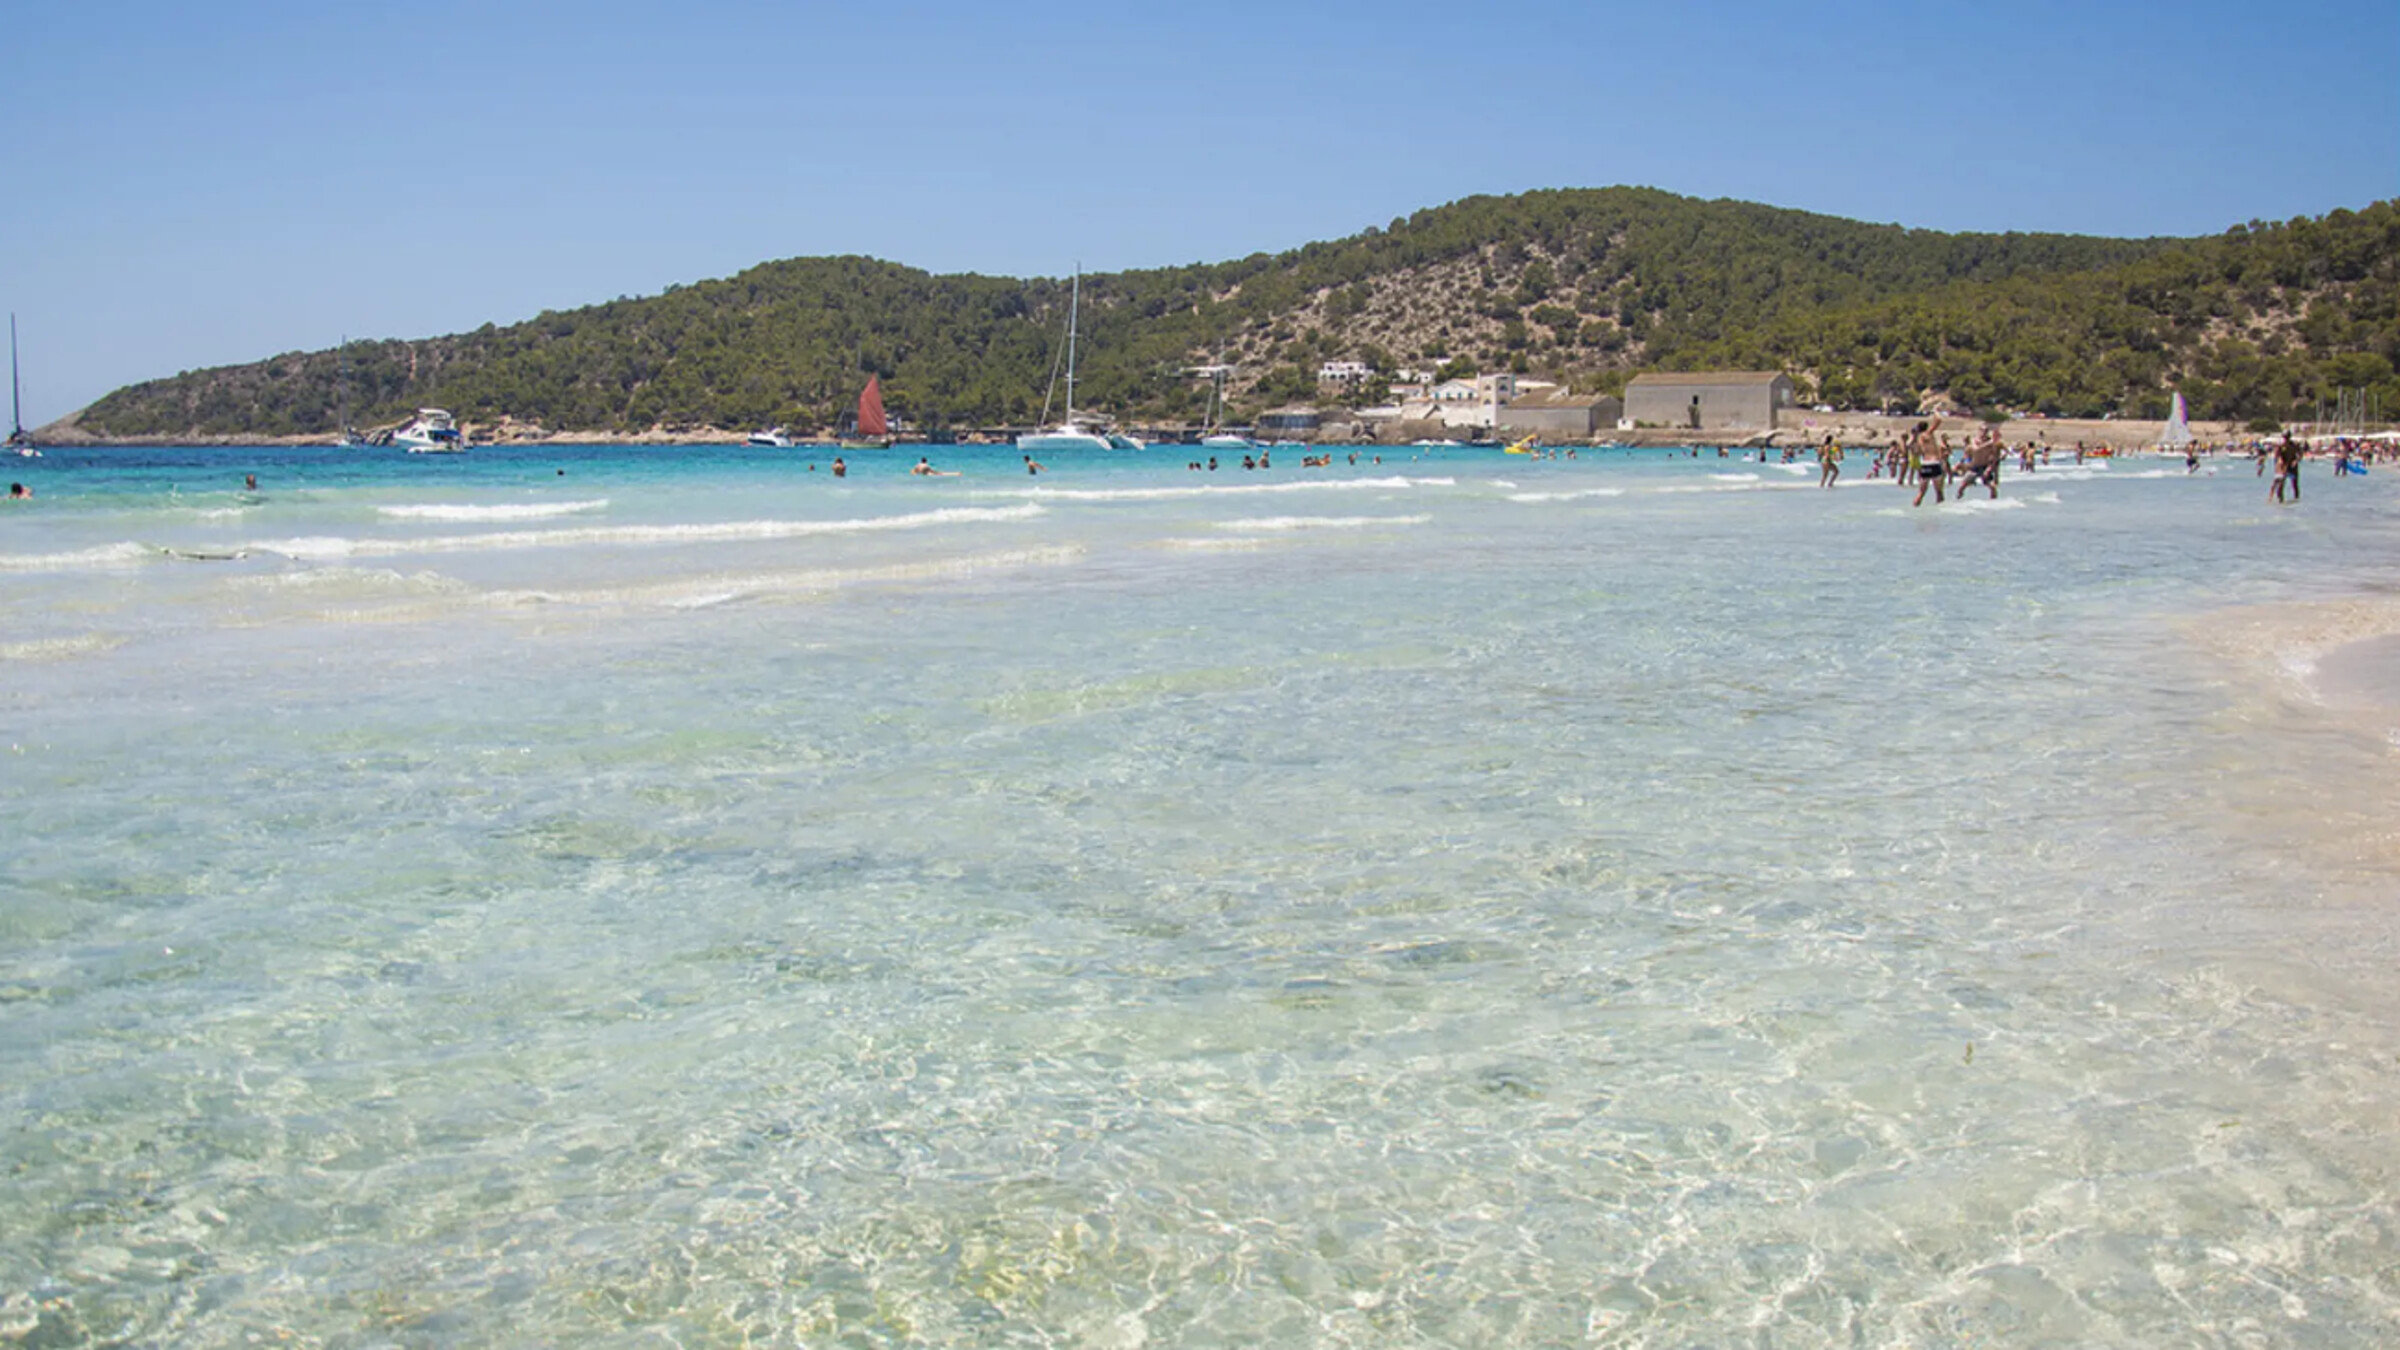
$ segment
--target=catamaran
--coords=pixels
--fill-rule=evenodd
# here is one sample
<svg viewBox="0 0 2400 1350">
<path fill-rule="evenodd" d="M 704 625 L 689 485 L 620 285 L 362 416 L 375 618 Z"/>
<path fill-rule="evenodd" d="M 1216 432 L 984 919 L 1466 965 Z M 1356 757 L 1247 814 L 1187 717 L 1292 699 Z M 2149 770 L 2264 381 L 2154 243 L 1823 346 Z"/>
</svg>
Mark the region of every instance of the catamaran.
<svg viewBox="0 0 2400 1350">
<path fill-rule="evenodd" d="M 12 430 L 6 443 L 8 449 L 22 457 L 40 457 L 41 453 L 29 432 L 23 427 L 21 413 L 21 391 L 18 366 L 16 320 L 13 311 L 10 316 L 11 350 Z"/>
<path fill-rule="evenodd" d="M 1115 448 L 1108 437 L 1086 428 L 1075 417 L 1073 398 L 1076 375 L 1076 343 L 1079 306 L 1080 272 L 1078 267 L 1071 292 L 1069 323 L 1067 332 L 1065 412 L 1061 422 L 1055 427 L 1016 437 L 1016 447 L 1025 452 L 1055 452 L 1065 450 L 1108 450 Z"/>
</svg>

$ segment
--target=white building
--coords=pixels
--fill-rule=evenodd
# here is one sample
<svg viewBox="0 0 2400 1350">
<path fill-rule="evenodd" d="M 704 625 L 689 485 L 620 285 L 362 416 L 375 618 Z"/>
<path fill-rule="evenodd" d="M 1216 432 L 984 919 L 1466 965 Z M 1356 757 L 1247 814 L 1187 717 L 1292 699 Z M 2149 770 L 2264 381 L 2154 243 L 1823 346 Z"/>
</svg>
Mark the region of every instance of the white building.
<svg viewBox="0 0 2400 1350">
<path fill-rule="evenodd" d="M 1353 360 L 1325 361 L 1321 364 L 1318 379 L 1321 384 L 1354 384 L 1364 382 L 1372 376 L 1372 370 L 1366 363 Z"/>
</svg>

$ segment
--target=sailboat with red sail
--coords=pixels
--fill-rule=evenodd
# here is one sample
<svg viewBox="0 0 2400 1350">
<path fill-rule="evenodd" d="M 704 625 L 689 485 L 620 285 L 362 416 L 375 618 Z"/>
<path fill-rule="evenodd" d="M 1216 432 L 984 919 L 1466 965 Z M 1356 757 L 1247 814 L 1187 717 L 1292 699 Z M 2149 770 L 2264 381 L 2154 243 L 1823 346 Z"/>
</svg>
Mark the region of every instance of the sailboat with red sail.
<svg viewBox="0 0 2400 1350">
<path fill-rule="evenodd" d="M 847 449 L 889 448 L 894 442 L 880 393 L 879 377 L 872 374 L 860 397 L 854 434 L 841 440 L 839 445 Z"/>
</svg>

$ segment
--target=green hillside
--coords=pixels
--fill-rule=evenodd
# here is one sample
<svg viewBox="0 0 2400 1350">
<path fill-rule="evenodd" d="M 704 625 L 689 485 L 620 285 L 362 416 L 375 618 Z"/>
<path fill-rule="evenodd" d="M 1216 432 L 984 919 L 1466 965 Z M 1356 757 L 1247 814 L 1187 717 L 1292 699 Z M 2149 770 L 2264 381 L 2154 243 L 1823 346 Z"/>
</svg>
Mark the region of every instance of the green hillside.
<svg viewBox="0 0 2400 1350">
<path fill-rule="evenodd" d="M 1516 370 L 1609 389 L 1640 368 L 1781 367 L 1801 376 L 1816 397 L 1853 406 L 1908 405 L 1937 392 L 1970 405 L 2078 415 L 2156 415 L 2179 387 L 2198 417 L 2285 417 L 2338 387 L 2380 389 L 2383 407 L 2400 406 L 2400 214 L 2393 202 L 2197 239 L 2120 240 L 2058 235 L 1937 233 L 1643 189 L 1609 188 L 1465 199 L 1341 240 L 1231 262 L 1085 276 L 1080 403 L 1142 422 L 1197 417 L 1204 391 L 1182 369 L 1219 358 L 1238 364 L 1237 408 L 1313 398 L 1319 361 L 1355 357 L 1381 369 Z M 874 372 L 894 413 L 929 425 L 1027 423 L 1039 413 L 1064 325 L 1067 281 L 936 275 L 872 259 L 842 256 L 769 262 L 735 276 L 449 337 L 350 345 L 353 421 L 374 426 L 431 403 L 480 425 L 507 419 L 556 431 L 832 426 Z M 337 429 L 341 366 L 330 350 L 184 374 L 112 392 L 73 420 L 94 436 L 330 434 Z"/>
</svg>

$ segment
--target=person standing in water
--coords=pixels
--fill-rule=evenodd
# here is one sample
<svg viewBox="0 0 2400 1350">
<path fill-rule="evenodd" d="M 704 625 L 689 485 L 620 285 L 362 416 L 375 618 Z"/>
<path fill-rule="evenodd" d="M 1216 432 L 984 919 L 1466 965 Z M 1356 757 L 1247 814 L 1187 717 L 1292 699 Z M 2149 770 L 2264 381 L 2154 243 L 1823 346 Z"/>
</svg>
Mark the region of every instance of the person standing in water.
<svg viewBox="0 0 2400 1350">
<path fill-rule="evenodd" d="M 1972 442 L 1965 461 L 1965 473 L 1961 485 L 1962 499 L 1966 488 L 1980 482 L 1987 486 L 1990 497 L 1996 499 L 1998 495 L 1997 484 L 2005 446 L 1996 429 L 1987 429 Z"/>
<path fill-rule="evenodd" d="M 2302 448 L 2287 430 L 2280 445 L 2275 449 L 2276 477 L 2270 493 L 2270 500 L 2280 503 L 2286 500 L 2285 494 L 2287 482 L 2290 490 L 2290 501 L 2295 504 L 2300 500 L 2300 467 L 2302 456 Z"/>
<path fill-rule="evenodd" d="M 833 476 L 840 478 L 846 476 L 846 465 L 843 459 L 838 456 L 832 460 L 831 469 Z"/>
<path fill-rule="evenodd" d="M 1941 418 L 1937 417 L 1926 421 L 1920 421 L 1909 437 L 1908 461 L 1914 469 L 1918 482 L 1918 488 L 1912 506 L 1921 506 L 1928 486 L 1935 491 L 1937 506 L 1946 501 L 1945 482 L 1948 472 L 1948 448 L 1936 437 Z"/>
<path fill-rule="evenodd" d="M 1820 488 L 1831 488 L 1840 477 L 1840 463 L 1842 451 L 1833 435 L 1829 434 L 1823 438 L 1818 454 L 1821 468 Z"/>
</svg>

